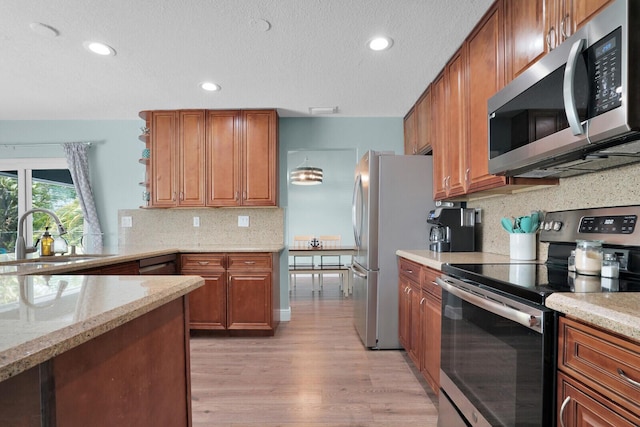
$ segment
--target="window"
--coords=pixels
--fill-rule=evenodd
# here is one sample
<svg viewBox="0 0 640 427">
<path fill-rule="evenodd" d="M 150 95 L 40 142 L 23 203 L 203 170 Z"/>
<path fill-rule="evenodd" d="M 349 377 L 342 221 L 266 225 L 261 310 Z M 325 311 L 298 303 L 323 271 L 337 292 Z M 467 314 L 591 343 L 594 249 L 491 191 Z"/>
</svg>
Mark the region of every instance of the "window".
<svg viewBox="0 0 640 427">
<path fill-rule="evenodd" d="M 66 159 L 54 158 L 45 159 L 6 159 L 0 160 L 0 210 L 2 223 L 0 223 L 0 253 L 14 253 L 19 219 L 23 213 L 33 208 L 43 208 L 55 212 L 67 230 L 67 234 L 63 236 L 69 245 L 80 246 L 84 222 L 82 213 L 76 193 L 67 165 Z M 45 214 L 37 212 L 25 218 L 25 239 L 28 246 L 34 246 L 46 227 L 50 227 L 50 233 L 57 238 L 57 228 L 51 217 Z"/>
</svg>

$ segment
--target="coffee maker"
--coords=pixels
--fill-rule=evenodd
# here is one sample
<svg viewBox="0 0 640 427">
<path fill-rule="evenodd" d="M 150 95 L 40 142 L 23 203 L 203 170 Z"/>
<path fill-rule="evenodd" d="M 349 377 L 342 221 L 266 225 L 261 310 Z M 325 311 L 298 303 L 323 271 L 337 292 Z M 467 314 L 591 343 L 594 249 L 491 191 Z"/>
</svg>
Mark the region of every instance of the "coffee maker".
<svg viewBox="0 0 640 427">
<path fill-rule="evenodd" d="M 439 207 L 430 211 L 427 222 L 432 224 L 429 237 L 429 249 L 438 252 L 470 252 L 475 251 L 475 213 L 474 209 L 458 207 Z"/>
</svg>

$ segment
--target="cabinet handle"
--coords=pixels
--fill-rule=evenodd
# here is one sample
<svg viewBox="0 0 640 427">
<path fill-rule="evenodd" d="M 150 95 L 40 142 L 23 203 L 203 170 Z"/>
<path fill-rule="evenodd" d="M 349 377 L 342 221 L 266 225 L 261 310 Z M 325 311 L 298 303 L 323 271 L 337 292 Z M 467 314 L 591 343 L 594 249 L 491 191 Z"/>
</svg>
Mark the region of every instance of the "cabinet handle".
<svg viewBox="0 0 640 427">
<path fill-rule="evenodd" d="M 210 263 L 207 261 L 198 261 L 198 264 L 201 265 L 207 265 Z"/>
<path fill-rule="evenodd" d="M 254 261 L 244 261 L 244 264 L 249 265 L 253 265 L 257 263 Z"/>
<path fill-rule="evenodd" d="M 422 305 L 426 299 L 426 298 L 423 297 L 420 302 L 420 305 Z"/>
<path fill-rule="evenodd" d="M 556 39 L 555 34 L 555 27 L 551 26 L 549 30 L 546 37 L 547 46 L 549 51 L 553 50 L 553 48 L 555 48 Z M 553 40 L 552 37 L 551 37 L 553 34 Z"/>
<path fill-rule="evenodd" d="M 465 172 L 465 183 L 469 183 L 470 172 L 470 168 L 467 168 Z"/>
<path fill-rule="evenodd" d="M 566 30 L 566 26 L 565 23 L 570 17 L 569 13 L 568 15 L 567 13 L 560 22 L 560 35 L 561 33 L 562 40 L 566 40 L 568 37 Z"/>
<path fill-rule="evenodd" d="M 247 198 L 246 192 L 244 190 L 242 193 L 242 200 L 246 200 Z"/>
<path fill-rule="evenodd" d="M 408 286 L 406 287 L 405 288 L 403 292 L 406 294 L 408 293 L 409 287 Z"/>
<path fill-rule="evenodd" d="M 640 387 L 640 382 L 634 380 L 627 376 L 621 368 L 617 368 L 617 371 L 620 377 L 621 377 L 626 381 L 631 384 L 637 387 Z"/>
<path fill-rule="evenodd" d="M 560 417 L 559 415 L 561 427 L 565 427 L 564 419 L 563 415 L 566 408 L 571 399 L 570 395 L 569 397 L 568 395 L 565 400 L 563 402 L 560 409 Z"/>
<path fill-rule="evenodd" d="M 172 201 L 176 201 L 176 192 L 173 192 Z"/>
<path fill-rule="evenodd" d="M 405 273 L 412 274 L 413 274 L 413 270 L 408 269 L 403 271 L 405 271 Z"/>
<path fill-rule="evenodd" d="M 411 288 L 408 288 L 407 293 L 408 296 L 412 290 Z"/>
<path fill-rule="evenodd" d="M 183 201 L 184 199 L 184 194 L 182 190 L 180 193 L 180 200 Z"/>
<path fill-rule="evenodd" d="M 239 199 L 239 192 L 236 191 L 234 195 L 234 198 L 237 202 Z"/>
</svg>

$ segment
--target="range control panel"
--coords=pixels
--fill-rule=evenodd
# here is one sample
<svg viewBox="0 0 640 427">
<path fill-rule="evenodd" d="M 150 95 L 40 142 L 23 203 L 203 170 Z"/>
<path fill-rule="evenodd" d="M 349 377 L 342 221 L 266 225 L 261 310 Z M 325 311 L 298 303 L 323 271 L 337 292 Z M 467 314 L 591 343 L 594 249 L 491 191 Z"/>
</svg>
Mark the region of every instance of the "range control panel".
<svg viewBox="0 0 640 427">
<path fill-rule="evenodd" d="M 602 240 L 605 244 L 629 246 L 640 246 L 640 227 L 635 228 L 640 216 L 640 205 L 626 206 L 547 212 L 540 227 L 540 242 L 561 242 L 574 243 L 578 239 L 593 240 Z"/>
<path fill-rule="evenodd" d="M 580 233 L 622 234 L 630 234 L 634 232 L 637 219 L 637 215 L 622 215 L 620 216 L 592 216 L 582 217 L 580 223 L 578 231 Z"/>
</svg>

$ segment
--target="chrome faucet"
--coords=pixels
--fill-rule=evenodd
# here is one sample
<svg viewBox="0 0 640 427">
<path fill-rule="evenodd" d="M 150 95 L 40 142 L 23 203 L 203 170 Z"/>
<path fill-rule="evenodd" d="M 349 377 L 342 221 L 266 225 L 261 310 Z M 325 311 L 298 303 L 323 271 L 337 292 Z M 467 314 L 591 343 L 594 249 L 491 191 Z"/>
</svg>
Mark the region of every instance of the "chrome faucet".
<svg viewBox="0 0 640 427">
<path fill-rule="evenodd" d="M 36 248 L 32 246 L 27 247 L 23 233 L 24 233 L 24 222 L 27 216 L 35 212 L 39 212 L 47 214 L 53 218 L 57 225 L 60 236 L 63 235 L 67 232 L 60 220 L 55 213 L 49 210 L 40 208 L 35 208 L 25 212 L 20 218 L 18 226 L 17 238 L 15 245 L 15 258 L 18 260 L 26 258 L 26 254 L 35 252 Z"/>
</svg>

